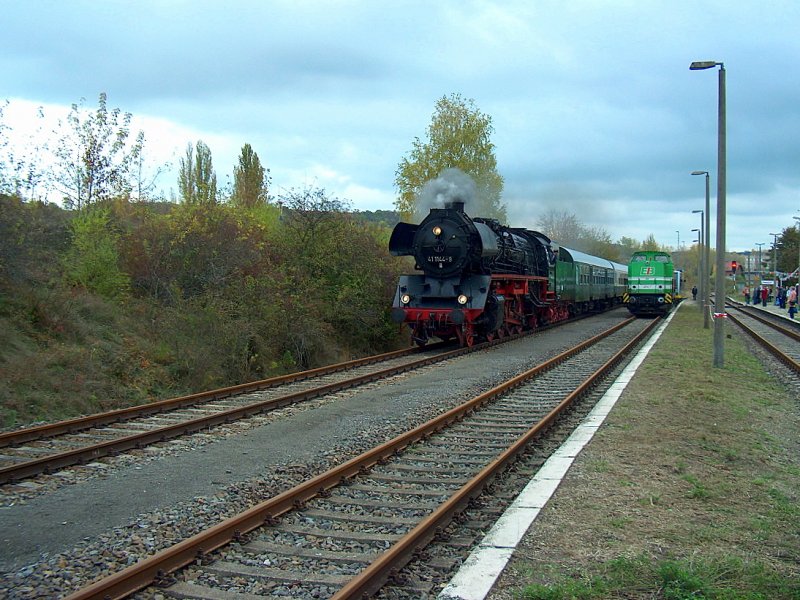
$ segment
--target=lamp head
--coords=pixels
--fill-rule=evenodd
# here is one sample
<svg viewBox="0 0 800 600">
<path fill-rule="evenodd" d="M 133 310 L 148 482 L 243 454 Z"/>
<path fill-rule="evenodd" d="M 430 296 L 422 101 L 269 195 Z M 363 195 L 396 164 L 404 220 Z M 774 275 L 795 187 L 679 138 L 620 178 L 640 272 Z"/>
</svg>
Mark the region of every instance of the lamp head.
<svg viewBox="0 0 800 600">
<path fill-rule="evenodd" d="M 693 171 L 692 170 L 691 175 L 707 175 L 710 174 L 706 171 Z"/>
<path fill-rule="evenodd" d="M 715 61 L 695 61 L 690 64 L 690 70 L 702 70 L 712 68 L 722 63 L 718 63 Z"/>
</svg>

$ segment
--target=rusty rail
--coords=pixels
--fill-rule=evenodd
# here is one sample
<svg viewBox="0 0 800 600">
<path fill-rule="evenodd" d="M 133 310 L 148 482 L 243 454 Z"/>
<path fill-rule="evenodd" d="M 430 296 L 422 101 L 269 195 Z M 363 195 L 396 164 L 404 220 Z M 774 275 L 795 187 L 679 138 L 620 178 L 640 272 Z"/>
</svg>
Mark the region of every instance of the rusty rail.
<svg viewBox="0 0 800 600">
<path fill-rule="evenodd" d="M 765 313 L 774 318 L 765 317 L 763 312 L 745 306 L 735 305 L 731 305 L 749 317 L 789 337 L 800 343 L 800 333 L 792 328 L 798 328 L 797 323 L 787 319 L 783 319 L 786 323 L 779 322 L 783 318 L 770 313 Z"/>
<path fill-rule="evenodd" d="M 279 516 L 365 471 L 380 461 L 386 459 L 462 418 L 484 404 L 523 384 L 527 380 L 551 368 L 636 320 L 629 318 L 612 328 L 498 386 L 371 450 L 257 505 L 200 533 L 68 596 L 65 600 L 109 600 L 122 598 L 145 587 L 255 529 L 270 524 Z M 436 529 L 459 510 L 505 465 L 536 435 L 556 418 L 557 414 L 577 396 L 593 385 L 599 375 L 595 374 L 510 448 L 464 487 L 334 596 L 338 600 L 346 598 L 360 598 L 380 588 L 393 569 L 406 564 L 416 549 L 430 540 Z M 656 320 L 597 372 L 606 372 L 660 321 Z"/>
<path fill-rule="evenodd" d="M 263 390 L 283 384 L 317 377 L 419 352 L 419 348 L 409 348 L 304 371 L 232 386 L 154 402 L 33 427 L 0 433 L 0 448 L 17 445 L 70 433 L 74 433 L 94 427 L 123 422 L 136 418 L 152 415 L 240 394 Z M 432 345 L 426 349 L 437 349 L 439 345 Z"/>
<path fill-rule="evenodd" d="M 797 373 L 800 373 L 800 363 L 785 353 L 779 348 L 761 336 L 751 328 L 746 325 L 739 319 L 729 313 L 728 318 L 741 328 L 744 332 L 751 336 L 755 341 Z M 776 326 L 766 320 L 756 318 L 756 320 L 763 322 L 764 324 L 772 327 L 791 338 L 800 341 L 800 336 L 796 333 Z M 747 316 L 755 318 L 748 311 Z"/>
<path fill-rule="evenodd" d="M 470 348 L 461 348 L 354 378 L 317 387 L 223 411 L 210 415 L 84 447 L 55 454 L 9 466 L 0 469 L 0 484 L 13 482 L 78 464 L 85 464 L 103 457 L 165 441 L 261 413 L 374 381 L 461 355 L 486 347 L 483 345 Z"/>
<path fill-rule="evenodd" d="M 427 545 L 437 532 L 447 526 L 454 516 L 461 512 L 473 498 L 477 497 L 488 484 L 520 455 L 530 443 L 552 424 L 565 409 L 587 392 L 660 323 L 662 319 L 656 319 L 576 389 L 562 400 L 551 412 L 519 438 L 513 445 L 506 450 L 411 531 L 403 537 L 334 595 L 331 600 L 358 600 L 375 594 L 394 573 L 410 561 L 415 552 Z M 568 356 L 559 356 L 551 360 L 560 362 L 577 352 L 570 350 Z M 501 389 L 499 395 L 512 388 L 501 386 L 490 391 L 487 395 Z M 605 337 L 620 327 L 599 335 Z M 537 367 L 534 371 L 539 372 L 544 369 Z"/>
</svg>

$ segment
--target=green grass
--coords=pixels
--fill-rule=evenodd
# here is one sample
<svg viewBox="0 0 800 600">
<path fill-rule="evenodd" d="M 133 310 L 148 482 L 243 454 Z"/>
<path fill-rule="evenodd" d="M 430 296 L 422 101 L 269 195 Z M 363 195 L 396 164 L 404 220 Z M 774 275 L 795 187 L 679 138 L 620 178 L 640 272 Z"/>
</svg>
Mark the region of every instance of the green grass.
<svg viewBox="0 0 800 600">
<path fill-rule="evenodd" d="M 517 597 L 526 600 L 589 600 L 605 598 L 661 598 L 667 600 L 796 600 L 800 597 L 800 584 L 796 581 L 788 580 L 768 565 L 759 561 L 745 561 L 735 558 L 705 559 L 696 557 L 689 559 L 670 559 L 653 561 L 645 555 L 633 558 L 621 558 L 606 562 L 598 566 L 597 573 L 575 572 L 563 573 L 556 576 L 556 580 L 546 584 L 532 584 L 525 587 Z M 649 595 L 650 590 L 654 591 L 654 595 Z"/>
<path fill-rule="evenodd" d="M 695 499 L 700 499 L 702 500 L 707 499 L 711 496 L 711 492 L 707 488 L 698 478 L 690 474 L 683 475 L 683 479 L 692 485 L 692 488 L 686 493 L 687 497 Z"/>
</svg>

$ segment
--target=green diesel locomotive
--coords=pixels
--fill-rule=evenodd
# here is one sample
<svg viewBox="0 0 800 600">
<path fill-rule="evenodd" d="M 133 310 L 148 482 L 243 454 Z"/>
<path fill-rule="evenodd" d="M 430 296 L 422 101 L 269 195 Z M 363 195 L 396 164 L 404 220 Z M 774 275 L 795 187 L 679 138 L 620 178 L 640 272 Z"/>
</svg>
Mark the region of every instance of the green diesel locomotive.
<svg viewBox="0 0 800 600">
<path fill-rule="evenodd" d="M 623 301 L 633 315 L 639 316 L 652 315 L 663 315 L 668 313 L 676 302 L 675 273 L 671 255 L 665 252 L 655 251 L 640 251 L 634 253 L 628 265 L 628 283 L 627 290 L 623 297 Z"/>
</svg>

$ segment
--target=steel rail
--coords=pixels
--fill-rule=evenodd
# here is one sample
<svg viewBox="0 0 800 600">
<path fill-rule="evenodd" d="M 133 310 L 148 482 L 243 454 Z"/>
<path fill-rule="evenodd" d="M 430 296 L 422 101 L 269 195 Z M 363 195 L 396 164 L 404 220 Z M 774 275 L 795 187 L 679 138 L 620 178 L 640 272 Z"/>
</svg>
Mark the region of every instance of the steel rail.
<svg viewBox="0 0 800 600">
<path fill-rule="evenodd" d="M 423 350 L 437 349 L 445 344 L 436 344 L 423 349 L 415 348 L 408 348 L 309 370 L 183 396 L 67 420 L 11 431 L 0 433 L 0 448 L 17 445 L 70 433 L 74 433 L 94 427 L 123 422 L 136 418 L 152 415 L 205 402 L 226 398 L 235 395 L 267 389 L 288 383 L 317 377 L 419 352 Z"/>
<path fill-rule="evenodd" d="M 775 315 L 774 319 L 763 316 L 765 314 L 755 309 L 748 309 L 745 307 L 734 305 L 730 305 L 734 308 L 751 318 L 781 333 L 786 335 L 796 341 L 800 342 L 800 334 L 792 328 L 797 328 L 797 324 L 787 320 Z M 780 323 L 778 319 L 787 321 L 786 324 Z M 773 313 L 765 313 L 769 315 L 773 315 Z"/>
<path fill-rule="evenodd" d="M 411 444 L 428 437 L 452 423 L 460 420 L 484 404 L 523 384 L 527 380 L 555 366 L 636 320 L 632 317 L 539 365 L 405 433 L 302 483 L 210 528 L 159 552 L 121 571 L 108 576 L 66 597 L 65 600 L 111 600 L 123 598 L 157 581 L 162 580 L 176 570 L 204 557 L 213 551 L 257 528 L 274 523 L 276 518 L 360 474 L 365 473 L 375 464 L 400 452 Z"/>
<path fill-rule="evenodd" d="M 19 445 L 30 442 L 82 431 L 95 427 L 129 421 L 136 418 L 158 414 L 172 410 L 192 406 L 241 394 L 267 389 L 288 383 L 309 379 L 417 353 L 441 349 L 451 345 L 451 342 L 439 342 L 421 347 L 412 347 L 299 372 L 193 394 L 61 421 L 0 433 L 0 448 Z M 562 323 L 541 326 L 534 330 L 475 345 L 471 350 L 476 350 L 547 330 Z M 582 315 L 567 322 L 572 322 L 585 318 L 590 315 Z"/>
<path fill-rule="evenodd" d="M 484 348 L 498 342 L 488 342 L 484 345 L 457 349 L 379 371 L 266 400 L 261 401 L 178 423 L 55 454 L 0 468 L 0 484 L 10 483 L 78 464 L 85 464 L 103 457 L 169 440 L 265 412 L 378 380 Z"/>
<path fill-rule="evenodd" d="M 458 514 L 464 510 L 471 500 L 480 495 L 485 487 L 523 453 L 528 445 L 553 423 L 564 410 L 593 387 L 654 329 L 661 319 L 656 319 L 558 404 L 553 410 L 521 436 L 506 450 L 485 467 L 473 478 L 413 529 L 351 580 L 338 592 L 330 600 L 355 600 L 371 596 L 381 589 L 391 576 L 410 561 L 416 552 L 423 548 Z"/>
<path fill-rule="evenodd" d="M 740 320 L 729 313 L 728 318 L 741 328 L 745 332 L 749 335 L 759 344 L 794 371 L 800 374 L 800 363 L 785 353 L 779 348 L 758 334 L 756 331 L 749 327 Z M 792 337 L 793 332 L 788 332 L 778 327 L 778 331 Z M 751 316 L 748 312 L 744 314 Z M 765 323 L 767 326 L 771 323 Z"/>
</svg>

